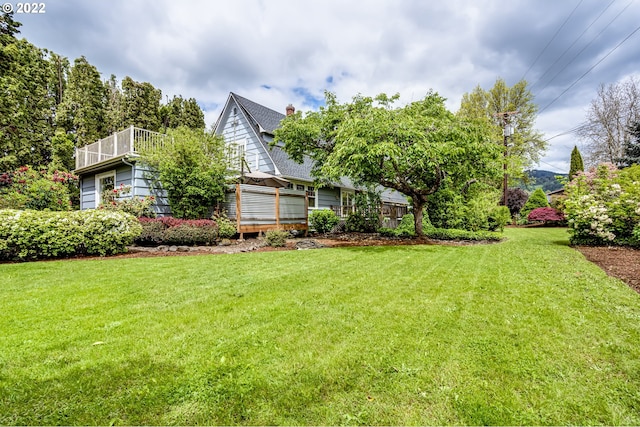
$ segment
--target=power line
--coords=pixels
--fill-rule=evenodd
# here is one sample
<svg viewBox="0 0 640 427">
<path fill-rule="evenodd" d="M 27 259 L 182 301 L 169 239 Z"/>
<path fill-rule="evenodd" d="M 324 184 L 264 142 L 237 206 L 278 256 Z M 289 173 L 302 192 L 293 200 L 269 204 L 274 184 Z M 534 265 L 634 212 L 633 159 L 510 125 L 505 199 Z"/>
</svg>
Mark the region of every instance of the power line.
<svg viewBox="0 0 640 427">
<path fill-rule="evenodd" d="M 573 128 L 553 136 L 544 140 L 544 142 L 547 142 L 558 137 L 574 133 L 587 126 L 584 123 Z"/>
<path fill-rule="evenodd" d="M 580 0 L 578 3 L 556 32 L 543 49 L 538 55 L 533 62 L 526 71 L 521 79 L 523 81 L 528 73 L 537 62 L 542 55 L 560 32 L 580 5 L 582 4 L 583 0 Z"/>
<path fill-rule="evenodd" d="M 640 30 L 640 26 L 639 26 L 634 30 L 624 39 L 595 64 L 575 81 L 559 95 L 555 98 L 548 104 L 539 111 L 539 115 L 554 103 L 574 86 L 596 67 L 598 65 L 602 62 L 619 47 L 636 33 Z"/>
<path fill-rule="evenodd" d="M 597 35 L 574 56 L 570 61 L 565 64 L 563 68 L 556 73 L 545 85 L 538 93 L 540 93 L 549 86 L 549 84 L 553 82 L 556 78 L 561 73 L 571 64 L 596 40 L 597 40 L 604 31 L 621 15 L 622 15 L 627 8 L 632 4 L 634 0 L 631 0 L 626 7 L 621 10 Z"/>
<path fill-rule="evenodd" d="M 556 60 L 531 86 L 532 89 L 539 83 L 566 54 L 584 35 L 600 18 L 613 4 L 617 0 L 612 0 L 600 13 L 590 24 L 574 41 Z"/>
</svg>

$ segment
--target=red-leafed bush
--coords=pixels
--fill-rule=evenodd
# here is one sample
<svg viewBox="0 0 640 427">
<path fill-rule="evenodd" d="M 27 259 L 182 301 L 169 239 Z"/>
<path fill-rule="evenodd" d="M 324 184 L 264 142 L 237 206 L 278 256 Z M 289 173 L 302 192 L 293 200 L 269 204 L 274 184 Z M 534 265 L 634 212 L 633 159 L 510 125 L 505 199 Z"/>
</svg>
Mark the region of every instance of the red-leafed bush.
<svg viewBox="0 0 640 427">
<path fill-rule="evenodd" d="M 543 207 L 539 208 L 533 209 L 527 217 L 528 221 L 540 221 L 546 224 L 559 224 L 565 221 L 565 217 L 564 214 L 556 209 L 549 207 Z"/>
</svg>

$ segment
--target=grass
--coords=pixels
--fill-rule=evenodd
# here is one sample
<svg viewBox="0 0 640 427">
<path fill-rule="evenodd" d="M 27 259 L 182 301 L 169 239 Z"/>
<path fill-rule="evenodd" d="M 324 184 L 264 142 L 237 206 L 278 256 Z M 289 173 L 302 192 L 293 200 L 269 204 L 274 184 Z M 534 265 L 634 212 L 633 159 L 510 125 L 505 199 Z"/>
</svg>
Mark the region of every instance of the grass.
<svg viewBox="0 0 640 427">
<path fill-rule="evenodd" d="M 575 424 L 640 425 L 640 296 L 618 280 L 610 278 L 569 246 L 563 229 L 509 229 L 507 242 L 492 245 L 372 247 L 180 257 L 59 261 L 0 265 L 0 424 L 59 425 L 121 424 L 368 425 L 462 424 L 541 425 Z"/>
</svg>

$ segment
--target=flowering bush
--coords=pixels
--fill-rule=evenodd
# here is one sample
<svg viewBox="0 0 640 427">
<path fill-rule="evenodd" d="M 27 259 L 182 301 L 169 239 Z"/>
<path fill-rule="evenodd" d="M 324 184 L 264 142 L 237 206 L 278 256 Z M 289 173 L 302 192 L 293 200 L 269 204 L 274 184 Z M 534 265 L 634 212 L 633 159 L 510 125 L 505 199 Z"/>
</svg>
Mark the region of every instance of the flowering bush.
<svg viewBox="0 0 640 427">
<path fill-rule="evenodd" d="M 640 166 L 637 165 L 621 170 L 610 164 L 603 164 L 585 173 L 581 172 L 568 184 L 567 189 L 568 196 L 565 202 L 565 208 L 573 244 L 586 244 L 593 245 L 616 244 L 640 246 L 640 233 L 636 232 L 640 225 Z"/>
<path fill-rule="evenodd" d="M 121 212 L 105 212 L 94 210 L 63 212 L 47 212 L 31 210 L 21 210 L 8 209 L 0 211 L 0 260 L 27 260 L 44 258 L 73 256 L 81 254 L 96 255 L 106 255 L 125 252 L 126 248 L 141 231 L 140 223 L 131 215 Z"/>
<path fill-rule="evenodd" d="M 564 222 L 565 218 L 564 214 L 556 209 L 549 207 L 543 207 L 541 208 L 536 208 L 531 211 L 527 218 L 528 221 L 540 221 L 546 224 L 558 224 Z"/>
<path fill-rule="evenodd" d="M 72 198 L 77 197 L 78 189 L 78 177 L 68 172 L 56 171 L 50 173 L 45 170 L 37 171 L 28 166 L 23 166 L 14 171 L 0 174 L 0 208 L 62 211 L 71 209 L 72 203 Z"/>
<path fill-rule="evenodd" d="M 105 210 L 120 211 L 132 214 L 137 217 L 143 217 L 154 218 L 156 215 L 152 208 L 156 198 L 153 196 L 135 197 L 131 195 L 131 186 L 122 184 L 120 186 L 111 190 L 104 191 L 101 196 L 101 203 L 98 209 Z"/>
</svg>

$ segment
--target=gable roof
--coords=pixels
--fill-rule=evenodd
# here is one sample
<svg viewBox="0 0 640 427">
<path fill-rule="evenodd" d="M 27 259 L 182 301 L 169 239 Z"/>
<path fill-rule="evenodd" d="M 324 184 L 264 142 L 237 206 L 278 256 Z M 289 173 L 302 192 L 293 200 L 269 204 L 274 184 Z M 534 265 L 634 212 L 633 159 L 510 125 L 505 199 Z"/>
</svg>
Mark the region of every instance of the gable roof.
<svg viewBox="0 0 640 427">
<path fill-rule="evenodd" d="M 273 135 L 276 129 L 280 127 L 280 123 L 285 117 L 285 115 L 262 105 L 256 103 L 243 97 L 231 92 L 230 96 L 234 98 L 239 106 L 250 116 L 259 127 L 261 131 Z"/>
</svg>

